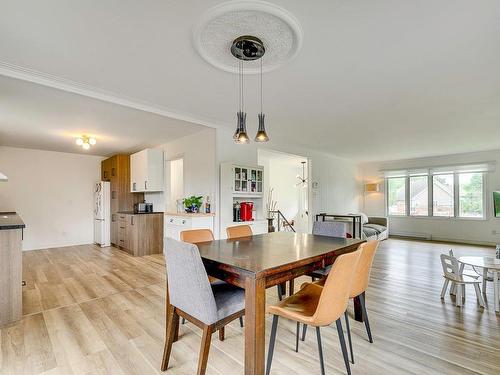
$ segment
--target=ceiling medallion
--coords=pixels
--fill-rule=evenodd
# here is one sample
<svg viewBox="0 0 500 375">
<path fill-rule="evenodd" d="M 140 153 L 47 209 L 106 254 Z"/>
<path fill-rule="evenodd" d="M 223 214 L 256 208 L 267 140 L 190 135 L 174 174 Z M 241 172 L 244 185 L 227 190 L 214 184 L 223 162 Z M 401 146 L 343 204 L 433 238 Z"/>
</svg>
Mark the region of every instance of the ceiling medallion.
<svg viewBox="0 0 500 375">
<path fill-rule="evenodd" d="M 216 6 L 208 10 L 197 23 L 193 30 L 193 43 L 194 47 L 203 59 L 212 65 L 225 71 L 239 74 L 239 65 L 233 57 L 237 57 L 233 49 L 240 50 L 245 47 L 243 43 L 250 43 L 249 47 L 256 48 L 255 54 L 259 54 L 262 47 L 262 54 L 266 52 L 266 60 L 262 72 L 268 72 L 278 68 L 293 59 L 298 53 L 301 47 L 303 38 L 302 29 L 296 18 L 290 13 L 277 5 L 262 1 L 230 1 Z M 246 63 L 244 74 L 260 74 L 261 70 L 259 58 L 243 58 Z M 233 45 L 239 37 L 246 38 L 250 36 L 259 40 L 241 40 L 241 47 Z M 227 53 L 230 49 L 232 54 Z"/>
</svg>

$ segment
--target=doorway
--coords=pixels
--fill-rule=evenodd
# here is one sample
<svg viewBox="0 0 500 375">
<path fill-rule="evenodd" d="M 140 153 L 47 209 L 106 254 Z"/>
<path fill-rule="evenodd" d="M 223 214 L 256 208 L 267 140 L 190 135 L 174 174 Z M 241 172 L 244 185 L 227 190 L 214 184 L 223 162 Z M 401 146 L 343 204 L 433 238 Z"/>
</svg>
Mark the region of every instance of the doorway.
<svg viewBox="0 0 500 375">
<path fill-rule="evenodd" d="M 183 158 L 178 158 L 167 162 L 167 169 L 166 173 L 167 179 L 167 197 L 168 195 L 167 203 L 166 212 L 178 212 L 178 200 L 183 199 L 184 197 L 184 167 Z"/>
<path fill-rule="evenodd" d="M 292 223 L 296 232 L 303 233 L 308 233 L 310 224 L 309 210 L 310 204 L 310 183 L 309 179 L 310 161 L 306 156 L 302 156 L 290 154 L 272 150 L 264 150 L 258 149 L 258 164 L 264 167 L 265 172 L 264 185 L 265 196 L 263 201 L 267 202 L 270 193 L 272 190 L 272 200 L 276 202 L 276 210 L 280 211 L 288 222 Z"/>
</svg>

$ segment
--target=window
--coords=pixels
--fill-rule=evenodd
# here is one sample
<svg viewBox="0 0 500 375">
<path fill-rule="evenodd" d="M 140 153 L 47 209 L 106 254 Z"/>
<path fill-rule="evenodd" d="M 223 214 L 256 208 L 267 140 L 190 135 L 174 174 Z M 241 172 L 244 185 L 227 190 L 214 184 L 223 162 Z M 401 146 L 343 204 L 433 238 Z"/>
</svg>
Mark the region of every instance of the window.
<svg viewBox="0 0 500 375">
<path fill-rule="evenodd" d="M 428 216 L 428 197 L 429 193 L 428 186 L 428 176 L 426 175 L 424 176 L 413 176 L 409 177 L 410 187 L 410 216 Z"/>
<path fill-rule="evenodd" d="M 486 172 L 494 170 L 489 164 L 446 167 L 442 167 L 431 169 L 385 171 L 386 185 L 386 194 L 387 214 L 391 216 L 436 217 L 480 219 L 485 218 L 485 203 L 484 199 L 486 186 L 485 180 Z"/>
<path fill-rule="evenodd" d="M 459 217 L 478 218 L 483 218 L 483 173 L 463 173 L 458 175 L 459 177 L 458 181 L 459 199 Z"/>
<path fill-rule="evenodd" d="M 433 216 L 442 217 L 454 217 L 454 174 L 441 174 L 439 175 L 434 175 L 433 178 L 432 194 L 433 206 Z"/>
<path fill-rule="evenodd" d="M 391 178 L 387 179 L 388 205 L 388 215 L 406 215 L 406 177 L 398 177 L 396 178 Z"/>
</svg>

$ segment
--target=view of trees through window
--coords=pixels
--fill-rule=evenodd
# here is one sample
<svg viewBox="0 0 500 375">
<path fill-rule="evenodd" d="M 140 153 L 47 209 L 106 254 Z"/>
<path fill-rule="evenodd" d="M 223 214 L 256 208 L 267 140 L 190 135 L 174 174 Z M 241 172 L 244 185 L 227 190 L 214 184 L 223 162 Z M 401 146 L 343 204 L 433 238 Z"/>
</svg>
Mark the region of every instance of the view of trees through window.
<svg viewBox="0 0 500 375">
<path fill-rule="evenodd" d="M 441 217 L 449 217 L 480 218 L 484 217 L 483 191 L 484 187 L 483 173 L 446 173 L 433 175 L 430 182 L 428 175 L 387 178 L 387 210 L 389 215 L 404 216 L 430 216 L 432 207 L 432 216 Z M 432 190 L 432 202 L 429 202 L 429 186 Z M 458 202 L 458 209 L 455 209 L 455 202 Z M 406 201 L 409 196 L 409 202 Z"/>
<path fill-rule="evenodd" d="M 459 175 L 459 211 L 461 217 L 483 217 L 483 173 L 464 173 Z"/>
<path fill-rule="evenodd" d="M 388 179 L 387 183 L 388 197 L 388 215 L 406 215 L 406 199 L 405 195 L 406 179 L 405 177 L 400 177 L 396 178 L 392 178 Z"/>
</svg>

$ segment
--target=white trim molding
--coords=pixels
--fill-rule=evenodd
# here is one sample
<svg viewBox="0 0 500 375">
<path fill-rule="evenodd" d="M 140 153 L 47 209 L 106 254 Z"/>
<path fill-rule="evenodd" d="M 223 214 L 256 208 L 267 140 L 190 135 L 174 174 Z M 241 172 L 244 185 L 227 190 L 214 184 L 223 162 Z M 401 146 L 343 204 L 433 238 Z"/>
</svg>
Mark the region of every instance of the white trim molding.
<svg viewBox="0 0 500 375">
<path fill-rule="evenodd" d="M 78 82 L 9 63 L 0 61 L 0 75 L 30 82 L 68 92 L 80 95 L 134 109 L 170 118 L 188 122 L 212 128 L 219 128 L 225 124 L 218 124 L 212 120 L 205 119 L 189 113 L 182 113 L 158 105 L 147 103 L 138 99 L 129 97 L 108 91 L 83 83 Z"/>
</svg>

